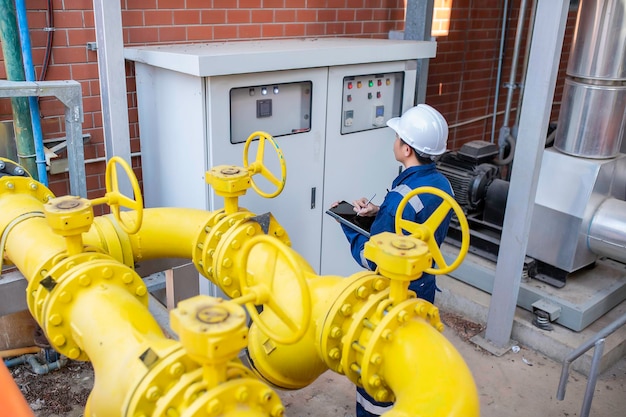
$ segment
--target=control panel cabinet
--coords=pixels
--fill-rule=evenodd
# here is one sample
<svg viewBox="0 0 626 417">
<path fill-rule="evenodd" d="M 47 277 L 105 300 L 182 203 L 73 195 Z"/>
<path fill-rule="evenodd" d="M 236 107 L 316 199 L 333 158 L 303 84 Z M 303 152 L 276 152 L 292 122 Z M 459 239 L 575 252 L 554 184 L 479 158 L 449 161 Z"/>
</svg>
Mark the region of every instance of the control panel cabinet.
<svg viewBox="0 0 626 417">
<path fill-rule="evenodd" d="M 205 171 L 216 165 L 243 165 L 244 142 L 252 132 L 263 131 L 273 135 L 284 154 L 287 166 L 287 179 L 283 193 L 272 199 L 263 198 L 251 189 L 240 200 L 240 205 L 258 214 L 271 212 L 288 233 L 294 249 L 320 274 L 348 275 L 362 270 L 351 257 L 349 246 L 338 223 L 324 213 L 334 201 L 376 196 L 372 202 L 380 204 L 400 167 L 393 155 L 394 133 L 385 125 L 388 119 L 399 115 L 413 105 L 416 81 L 416 59 L 434 57 L 436 44 L 430 42 L 335 38 L 323 38 L 139 47 L 125 49 L 125 57 L 135 62 L 145 202 L 147 207 L 172 206 L 214 210 L 223 207 L 223 202 L 204 182 Z M 272 148 L 266 146 L 264 163 L 276 175 L 280 174 L 279 162 Z M 271 185 L 256 175 L 257 185 L 264 191 L 271 192 Z M 256 159 L 256 141 L 249 147 L 249 161 Z"/>
</svg>

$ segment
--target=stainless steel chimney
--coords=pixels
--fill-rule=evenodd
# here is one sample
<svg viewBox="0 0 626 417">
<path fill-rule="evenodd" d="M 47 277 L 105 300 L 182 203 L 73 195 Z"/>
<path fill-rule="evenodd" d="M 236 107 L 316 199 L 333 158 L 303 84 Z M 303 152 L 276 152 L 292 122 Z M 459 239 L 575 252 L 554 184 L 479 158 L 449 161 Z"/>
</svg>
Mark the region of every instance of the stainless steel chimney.
<svg viewBox="0 0 626 417">
<path fill-rule="evenodd" d="M 626 130 L 626 24 L 626 0 L 580 0 L 575 33 L 567 68 L 567 72 L 554 147 L 563 153 L 580 157 L 601 159 L 618 156 Z"/>
</svg>

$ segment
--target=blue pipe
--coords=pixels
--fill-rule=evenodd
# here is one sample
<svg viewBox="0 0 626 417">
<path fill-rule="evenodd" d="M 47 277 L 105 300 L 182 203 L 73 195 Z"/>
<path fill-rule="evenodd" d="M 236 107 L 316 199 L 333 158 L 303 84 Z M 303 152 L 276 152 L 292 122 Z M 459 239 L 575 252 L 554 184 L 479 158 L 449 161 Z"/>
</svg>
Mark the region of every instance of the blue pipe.
<svg viewBox="0 0 626 417">
<path fill-rule="evenodd" d="M 49 363 L 41 364 L 37 358 L 37 355 L 31 354 L 27 354 L 18 357 L 6 360 L 4 362 L 8 369 L 22 364 L 28 363 L 35 374 L 39 375 L 43 375 L 48 373 L 54 370 L 60 369 L 67 364 L 67 357 L 62 356 L 56 361 Z"/>
<path fill-rule="evenodd" d="M 25 0 L 16 0 L 16 10 L 24 68 L 26 80 L 32 82 L 36 81 L 32 56 L 30 36 L 28 26 Z M 29 99 L 31 119 L 33 130 L 34 145 L 35 149 L 38 178 L 39 182 L 46 186 L 48 185 L 45 155 L 43 143 L 43 139 L 38 101 L 37 97 L 31 96 Z"/>
</svg>

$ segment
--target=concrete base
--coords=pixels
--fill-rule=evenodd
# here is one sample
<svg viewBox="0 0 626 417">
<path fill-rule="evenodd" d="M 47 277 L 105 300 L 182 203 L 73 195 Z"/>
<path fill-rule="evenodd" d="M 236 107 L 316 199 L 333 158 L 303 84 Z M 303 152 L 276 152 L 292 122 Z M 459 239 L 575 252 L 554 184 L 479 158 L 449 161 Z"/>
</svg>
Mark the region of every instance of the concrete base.
<svg viewBox="0 0 626 417">
<path fill-rule="evenodd" d="M 516 309 L 511 338 L 523 345 L 537 351 L 558 362 L 562 362 L 568 354 L 609 324 L 626 313 L 626 300 L 615 307 L 581 331 L 577 332 L 555 323 L 552 331 L 542 330 L 532 324 L 534 314 L 518 306 Z M 435 302 L 441 309 L 457 313 L 470 320 L 487 325 L 488 310 L 491 298 L 490 294 L 452 277 L 443 275 L 438 277 L 437 283 L 442 292 L 437 294 Z M 626 354 L 626 326 L 624 326 L 606 338 L 606 344 L 600 367 L 600 373 L 614 364 Z M 572 368 L 586 375 L 589 373 L 593 351 L 592 349 L 572 363 Z"/>
<path fill-rule="evenodd" d="M 481 334 L 476 335 L 470 339 L 470 341 L 485 350 L 498 357 L 502 356 L 519 343 L 515 340 L 511 340 L 504 346 L 498 346 L 493 343 L 484 337 L 484 332 L 479 333 Z"/>
<path fill-rule="evenodd" d="M 576 331 L 582 330 L 622 302 L 626 299 L 626 265 L 607 259 L 599 259 L 594 267 L 575 272 L 569 276 L 564 287 L 557 288 L 535 279 L 523 278 L 520 284 L 517 305 L 529 311 L 533 311 L 533 304 L 538 303 L 558 312 L 556 323 Z M 449 275 L 485 292 L 492 293 L 495 276 L 496 263 L 469 253 L 462 264 Z M 457 256 L 458 248 L 443 244 L 442 249 L 445 258 L 450 262 Z"/>
</svg>

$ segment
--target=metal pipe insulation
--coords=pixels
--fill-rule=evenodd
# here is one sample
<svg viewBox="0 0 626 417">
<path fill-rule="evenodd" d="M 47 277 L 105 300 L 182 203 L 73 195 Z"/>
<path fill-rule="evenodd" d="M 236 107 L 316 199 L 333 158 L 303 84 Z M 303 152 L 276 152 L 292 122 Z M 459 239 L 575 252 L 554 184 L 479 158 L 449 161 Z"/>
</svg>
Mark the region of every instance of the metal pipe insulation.
<svg viewBox="0 0 626 417">
<path fill-rule="evenodd" d="M 600 256 L 605 256 L 626 264 L 626 201 L 624 201 L 612 198 L 608 198 L 597 208 L 590 222 L 587 239 L 590 250 L 594 253 Z"/>
</svg>

